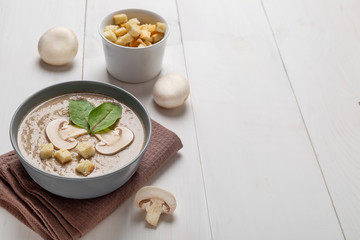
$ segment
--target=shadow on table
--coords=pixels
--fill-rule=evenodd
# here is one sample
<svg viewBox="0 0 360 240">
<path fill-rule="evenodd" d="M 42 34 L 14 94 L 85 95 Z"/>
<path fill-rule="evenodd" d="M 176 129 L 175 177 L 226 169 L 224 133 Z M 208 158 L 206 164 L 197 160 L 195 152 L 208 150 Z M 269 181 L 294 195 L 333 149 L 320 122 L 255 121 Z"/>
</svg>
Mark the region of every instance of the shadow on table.
<svg viewBox="0 0 360 240">
<path fill-rule="evenodd" d="M 152 101 L 152 105 L 153 104 L 155 109 L 162 115 L 172 118 L 175 118 L 180 116 L 184 114 L 186 110 L 186 104 L 184 104 L 176 108 L 172 109 L 166 109 L 159 106 L 154 102 L 156 101 Z"/>
<path fill-rule="evenodd" d="M 38 61 L 39 66 L 43 69 L 50 72 L 65 72 L 71 70 L 73 68 L 74 64 L 75 63 L 71 62 L 67 64 L 59 66 L 53 66 L 46 63 L 40 59 Z"/>
<path fill-rule="evenodd" d="M 158 228 L 147 223 L 145 219 L 146 213 L 145 211 L 137 211 L 137 212 L 132 218 L 133 221 L 136 222 L 144 222 L 144 223 L 146 226 L 146 228 L 153 229 L 154 229 Z M 175 216 L 172 214 L 161 214 L 160 218 L 158 222 L 158 226 L 162 224 L 162 222 L 171 223 L 175 221 Z"/>
<path fill-rule="evenodd" d="M 107 72 L 108 80 L 109 83 L 120 87 L 128 91 L 134 95 L 139 98 L 143 98 L 151 97 L 152 95 L 152 90 L 155 83 L 158 78 L 159 75 L 152 79 L 148 81 L 141 83 L 129 83 L 118 80 L 113 77 Z"/>
</svg>

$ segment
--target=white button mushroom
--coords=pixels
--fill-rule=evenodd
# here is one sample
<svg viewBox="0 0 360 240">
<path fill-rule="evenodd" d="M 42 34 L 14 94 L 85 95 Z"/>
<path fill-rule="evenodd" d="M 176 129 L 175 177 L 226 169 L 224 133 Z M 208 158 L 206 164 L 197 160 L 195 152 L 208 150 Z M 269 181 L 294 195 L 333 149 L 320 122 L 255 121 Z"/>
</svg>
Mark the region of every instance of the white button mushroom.
<svg viewBox="0 0 360 240">
<path fill-rule="evenodd" d="M 63 148 L 68 150 L 72 149 L 76 147 L 78 143 L 77 142 L 74 138 L 75 138 L 88 133 L 85 129 L 80 128 L 70 125 L 69 124 L 68 120 L 64 119 L 55 119 L 48 124 L 46 128 L 46 134 L 51 143 L 55 146 L 55 148 L 59 149 Z"/>
<path fill-rule="evenodd" d="M 76 36 L 73 31 L 68 28 L 64 27 L 54 27 L 45 32 L 41 37 L 38 43 L 38 49 L 41 59 L 45 62 L 51 65 L 63 65 L 69 63 L 73 60 L 77 53 L 78 49 L 78 41 Z"/>
<path fill-rule="evenodd" d="M 178 74 L 168 74 L 158 79 L 154 86 L 153 91 L 153 96 L 156 103 L 160 106 L 164 108 L 168 108 L 168 109 L 177 107 L 181 105 L 185 102 L 189 95 L 190 91 L 190 87 L 187 79 L 182 76 Z"/>
<path fill-rule="evenodd" d="M 140 189 L 137 193 L 135 197 L 135 203 L 137 207 L 147 212 L 145 220 L 150 224 L 154 226 L 158 226 L 157 225 L 159 218 L 162 213 L 171 214 L 175 211 L 177 205 L 175 197 L 169 192 L 163 189 L 156 187 L 151 186 L 147 186 Z"/>
<path fill-rule="evenodd" d="M 100 153 L 106 155 L 111 155 L 116 153 L 120 151 L 129 145 L 133 141 L 134 137 L 134 136 L 133 132 L 129 129 L 125 127 L 121 126 L 122 127 L 117 127 L 113 130 L 105 133 L 99 134 L 95 134 L 95 135 L 101 142 L 97 143 L 95 147 L 96 150 Z"/>
</svg>

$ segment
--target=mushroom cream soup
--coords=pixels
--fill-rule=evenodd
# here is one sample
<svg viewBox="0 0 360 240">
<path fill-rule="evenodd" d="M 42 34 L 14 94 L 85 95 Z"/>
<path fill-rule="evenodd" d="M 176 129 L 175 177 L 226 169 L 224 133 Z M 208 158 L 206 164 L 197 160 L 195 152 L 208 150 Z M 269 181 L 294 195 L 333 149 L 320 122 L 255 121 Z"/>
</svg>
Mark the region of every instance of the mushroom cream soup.
<svg viewBox="0 0 360 240">
<path fill-rule="evenodd" d="M 126 105 L 110 97 L 98 94 L 90 93 L 76 93 L 72 94 L 66 94 L 53 98 L 42 103 L 30 111 L 23 119 L 18 132 L 18 145 L 23 156 L 34 166 L 45 171 L 56 175 L 72 177 L 83 177 L 89 174 L 89 176 L 97 176 L 111 172 L 127 164 L 137 156 L 143 148 L 145 135 L 142 122 L 134 111 Z M 49 137 L 48 127 L 57 122 L 69 124 L 68 127 L 75 129 L 69 115 L 69 100 L 85 100 L 92 104 L 96 107 L 103 103 L 111 103 L 114 105 L 121 106 L 122 110 L 121 118 L 112 125 L 109 129 L 98 134 L 91 135 L 84 129 L 76 127 L 79 132 L 84 132 L 79 136 L 73 135 L 71 140 L 77 143 L 76 147 L 71 146 L 68 150 L 70 154 L 65 158 L 71 160 L 62 161 L 58 156 L 62 157 L 62 153 L 58 149 L 53 137 Z M 39 157 L 43 154 L 41 146 L 48 145 L 52 142 L 56 148 L 50 154 L 47 158 Z M 121 136 L 129 133 L 131 138 L 116 140 L 109 140 L 109 136 L 116 135 L 118 130 L 122 134 L 124 129 L 128 131 Z M 118 144 L 119 141 L 125 141 L 124 145 L 112 152 L 103 147 L 107 144 Z M 80 161 L 83 168 L 88 162 L 93 166 L 93 170 L 84 174 L 79 173 L 79 169 Z M 90 157 L 83 157 L 80 147 L 90 147 L 92 148 L 92 153 Z M 59 137 L 63 134 L 58 134 Z"/>
</svg>

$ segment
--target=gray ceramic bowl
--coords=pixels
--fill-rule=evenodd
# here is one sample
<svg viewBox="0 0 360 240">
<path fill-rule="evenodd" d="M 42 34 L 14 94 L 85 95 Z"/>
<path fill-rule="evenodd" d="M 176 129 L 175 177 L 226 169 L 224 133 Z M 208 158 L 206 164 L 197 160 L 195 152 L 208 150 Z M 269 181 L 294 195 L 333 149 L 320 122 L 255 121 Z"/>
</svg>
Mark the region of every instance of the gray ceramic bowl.
<svg viewBox="0 0 360 240">
<path fill-rule="evenodd" d="M 23 166 L 35 182 L 48 191 L 57 195 L 69 198 L 82 199 L 98 197 L 109 193 L 115 190 L 124 184 L 135 172 L 142 158 L 150 140 L 151 134 L 151 121 L 149 116 L 143 105 L 132 95 L 126 91 L 118 87 L 112 85 L 99 82 L 89 81 L 71 81 L 50 86 L 34 94 L 22 103 L 16 111 L 11 121 L 10 128 L 10 137 L 13 147 L 20 159 Z M 138 115 L 143 122 L 145 130 L 145 141 L 144 146 L 140 153 L 129 163 L 121 168 L 117 169 L 112 172 L 103 175 L 91 177 L 91 175 L 83 178 L 77 177 L 65 177 L 52 174 L 44 171 L 32 165 L 21 153 L 18 146 L 17 137 L 18 129 L 25 115 L 37 105 L 47 100 L 56 96 L 68 93 L 75 93 L 80 92 L 98 93 L 112 97 L 122 102 L 132 108 Z"/>
</svg>

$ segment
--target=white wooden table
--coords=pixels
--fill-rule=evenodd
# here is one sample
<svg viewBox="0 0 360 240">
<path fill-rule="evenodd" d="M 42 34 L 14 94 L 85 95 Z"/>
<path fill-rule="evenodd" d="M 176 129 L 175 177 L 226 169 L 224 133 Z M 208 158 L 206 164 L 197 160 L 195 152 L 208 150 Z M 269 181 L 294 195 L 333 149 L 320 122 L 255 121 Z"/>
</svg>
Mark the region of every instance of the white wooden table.
<svg viewBox="0 0 360 240">
<path fill-rule="evenodd" d="M 192 0 L 149 0 L 127 1 L 101 0 L 47 0 L 19 1 L 0 0 L 0 81 L 1 87 L 0 154 L 12 150 L 8 135 L 9 122 L 16 108 L 26 97 L 43 87 L 60 82 L 80 79 L 102 81 L 117 85 L 135 94 L 147 108 L 151 117 L 178 134 L 185 147 L 147 184 L 163 187 L 174 193 L 178 201 L 178 208 L 173 217 L 162 217 L 157 229 L 148 228 L 143 220 L 144 214 L 136 209 L 131 198 L 82 239 L 202 239 L 301 240 L 360 239 L 360 105 L 360 0 L 228 0 L 222 1 Z M 157 12 L 168 20 L 172 29 L 167 48 L 161 75 L 174 72 L 188 77 L 191 87 L 191 96 L 183 107 L 171 111 L 160 109 L 154 104 L 151 91 L 155 81 L 134 85 L 122 83 L 110 77 L 106 71 L 101 41 L 97 29 L 100 19 L 109 12 L 126 8 L 142 8 Z M 37 52 L 38 38 L 48 29 L 59 24 L 74 29 L 80 43 L 79 52 L 73 64 L 63 67 L 51 67 L 41 62 Z M 0 209 L 0 239 L 41 239 L 37 235 L 4 210 Z"/>
</svg>

